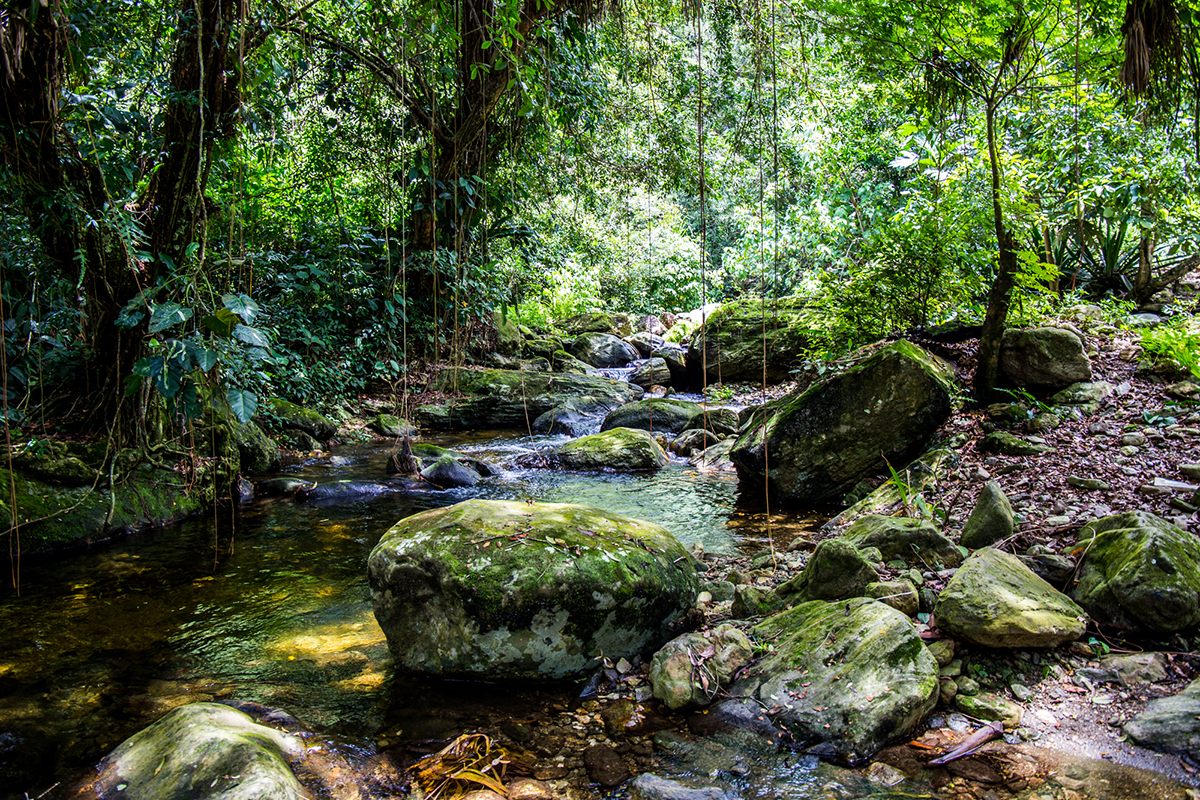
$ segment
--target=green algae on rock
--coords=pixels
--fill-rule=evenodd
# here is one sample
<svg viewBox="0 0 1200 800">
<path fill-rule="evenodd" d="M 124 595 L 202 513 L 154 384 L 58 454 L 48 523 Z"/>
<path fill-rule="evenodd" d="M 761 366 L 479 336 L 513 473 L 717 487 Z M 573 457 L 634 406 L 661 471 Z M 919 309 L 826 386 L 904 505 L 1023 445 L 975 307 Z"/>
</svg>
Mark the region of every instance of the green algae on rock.
<svg viewBox="0 0 1200 800">
<path fill-rule="evenodd" d="M 1194 535 L 1148 512 L 1134 511 L 1104 517 L 1087 524 L 1081 530 L 1078 546 L 1083 552 L 1079 566 L 1078 581 L 1071 594 L 1094 618 L 1137 635 L 1160 636 L 1190 629 L 1200 623 L 1200 544 Z"/>
<path fill-rule="evenodd" d="M 862 479 L 883 471 L 889 463 L 902 463 L 918 454 L 949 415 L 955 389 L 950 368 L 912 343 L 902 340 L 876 348 L 849 369 L 811 387 L 767 404 L 748 424 L 748 429 L 737 440 L 730 454 L 741 482 L 754 488 L 769 482 L 773 497 L 789 506 L 809 506 L 837 503 Z"/>
<path fill-rule="evenodd" d="M 418 673 L 491 679 L 573 678 L 594 670 L 600 656 L 633 658 L 655 648 L 671 637 L 694 605 L 698 589 L 695 562 L 679 542 L 660 526 L 581 505 L 469 500 L 450 507 L 423 512 L 402 520 L 386 532 L 369 557 L 369 577 L 376 616 L 400 667 Z"/>
<path fill-rule="evenodd" d="M 972 554 L 957 571 L 940 594 L 935 609 L 935 615 L 939 628 L 946 634 L 983 647 L 1011 648 L 1052 647 L 1078 638 L 1085 630 L 1086 613 L 1070 599 L 1035 574 L 1015 556 L 992 548 L 983 548 Z"/>
<path fill-rule="evenodd" d="M 618 427 L 570 441 L 555 451 L 552 458 L 557 465 L 567 470 L 609 470 L 619 472 L 644 472 L 660 469 L 669 462 L 666 454 L 650 433 L 632 428 Z"/>
<path fill-rule="evenodd" d="M 294 775 L 286 760 L 298 758 L 305 748 L 298 738 L 257 723 L 247 715 L 231 707 L 213 703 L 194 703 L 176 708 L 117 747 L 101 764 L 94 788 L 100 797 L 154 798 L 161 800 L 300 800 L 309 796 Z"/>
<path fill-rule="evenodd" d="M 870 757 L 883 746 L 910 733 L 936 703 L 939 673 L 936 661 L 920 639 L 910 619 L 898 611 L 874 599 L 857 598 L 835 602 L 811 601 L 769 618 L 754 628 L 754 635 L 773 649 L 756 668 L 757 696 L 765 707 L 780 709 L 774 720 L 790 731 L 800 746 L 826 743 L 840 760 L 855 764 Z"/>
</svg>

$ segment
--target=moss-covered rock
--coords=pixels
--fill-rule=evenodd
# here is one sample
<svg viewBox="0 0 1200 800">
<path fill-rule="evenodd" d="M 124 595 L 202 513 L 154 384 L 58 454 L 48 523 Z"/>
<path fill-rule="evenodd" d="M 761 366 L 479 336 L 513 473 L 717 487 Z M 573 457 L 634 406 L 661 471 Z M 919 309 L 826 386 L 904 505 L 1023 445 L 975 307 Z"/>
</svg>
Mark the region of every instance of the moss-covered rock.
<svg viewBox="0 0 1200 800">
<path fill-rule="evenodd" d="M 597 657 L 632 658 L 658 648 L 694 605 L 698 589 L 694 560 L 674 537 L 662 527 L 593 508 L 574 505 L 472 500 L 405 518 L 386 533 L 369 557 L 369 577 L 376 616 L 399 664 L 408 671 L 490 679 L 571 678 L 594 671 Z"/>
<path fill-rule="evenodd" d="M 1019 726 L 1023 715 L 1023 710 L 1020 705 L 999 695 L 992 693 L 981 693 L 974 695 L 957 694 L 955 698 L 955 704 L 959 710 L 968 715 L 982 721 L 998 721 L 1003 723 L 1006 729 L 1013 730 Z"/>
<path fill-rule="evenodd" d="M 659 357 L 651 357 L 635 367 L 629 377 L 630 382 L 647 389 L 653 386 L 669 386 L 671 381 L 671 374 L 665 360 Z"/>
<path fill-rule="evenodd" d="M 569 346 L 570 353 L 583 362 L 598 368 L 624 367 L 639 357 L 635 348 L 616 336 L 606 333 L 584 333 L 577 337 Z"/>
<path fill-rule="evenodd" d="M 812 311 L 806 298 L 792 296 L 777 299 L 745 298 L 725 303 L 708 315 L 704 323 L 691 334 L 687 359 L 688 370 L 694 384 L 699 385 L 706 370 L 708 383 L 754 381 L 762 380 L 764 365 L 764 349 L 767 381 L 778 383 L 789 379 L 791 370 L 800 364 L 813 337 Z"/>
<path fill-rule="evenodd" d="M 564 343 L 559 339 L 551 337 L 535 337 L 524 342 L 522 349 L 523 354 L 527 356 L 545 358 L 553 363 L 555 354 L 561 352 L 565 352 Z"/>
<path fill-rule="evenodd" d="M 866 585 L 879 579 L 876 571 L 854 544 L 842 539 L 828 539 L 819 543 L 801 573 L 780 586 L 776 591 L 789 602 L 794 603 L 810 600 L 835 600 L 850 597 L 864 596 Z"/>
<path fill-rule="evenodd" d="M 514 370 L 453 368 L 443 371 L 433 383 L 433 389 L 454 396 L 443 405 L 418 407 L 416 414 L 417 420 L 423 429 L 448 430 L 502 428 L 524 429 L 543 413 L 572 399 L 588 397 L 614 407 L 639 399 L 643 393 L 639 387 L 599 376 L 524 372 Z"/>
<path fill-rule="evenodd" d="M 183 477 L 167 468 L 141 465 L 115 472 L 114 488 L 110 490 L 106 479 L 95 486 L 57 486 L 31 477 L 21 472 L 0 468 L 0 485 L 9 486 L 10 479 L 15 490 L 17 518 L 21 526 L 22 551 L 26 554 L 46 552 L 109 538 L 114 535 L 143 528 L 168 524 L 195 513 L 212 500 L 210 483 L 190 487 Z M 0 516 L 10 519 L 10 499 L 7 491 L 0 495 Z"/>
<path fill-rule="evenodd" d="M 1078 382 L 1086 382 L 1092 379 L 1091 365 L 1084 350 L 1082 338 L 1075 331 L 1052 327 L 1040 327 L 1031 329 L 1007 329 L 1003 336 L 1000 355 L 1000 366 L 1002 377 L 1013 385 L 1036 392 L 1054 392 Z"/>
<path fill-rule="evenodd" d="M 592 374 L 594 372 L 593 368 L 564 350 L 555 350 L 551 355 L 551 360 L 553 371 L 561 373 L 584 375 Z"/>
<path fill-rule="evenodd" d="M 959 458 L 955 452 L 946 448 L 937 448 L 927 452 L 898 472 L 901 482 L 889 480 L 881 484 L 866 496 L 841 512 L 822 527 L 829 529 L 841 529 L 858 519 L 869 514 L 889 515 L 900 510 L 914 495 L 925 491 L 947 475 L 951 467 L 957 465 Z"/>
<path fill-rule="evenodd" d="M 439 488 L 443 489 L 474 486 L 479 482 L 481 475 L 470 467 L 462 463 L 452 455 L 448 454 L 442 456 L 432 463 L 422 469 L 420 473 L 422 479 Z"/>
<path fill-rule="evenodd" d="M 627 314 L 595 311 L 581 313 L 562 322 L 562 328 L 573 337 L 586 333 L 606 333 L 621 336 L 630 336 L 633 332 L 633 318 Z"/>
<path fill-rule="evenodd" d="M 617 427 L 634 428 L 656 432 L 677 433 L 690 428 L 700 427 L 704 414 L 704 407 L 694 402 L 661 398 L 652 398 L 626 404 L 610 412 L 603 421 L 602 431 Z"/>
<path fill-rule="evenodd" d="M 281 460 L 279 446 L 272 438 L 268 436 L 256 422 L 252 421 L 243 424 L 231 422 L 233 437 L 238 452 L 241 472 L 246 475 L 256 475 L 273 471 L 279 467 Z"/>
<path fill-rule="evenodd" d="M 380 413 L 367 422 L 367 426 L 370 430 L 380 436 L 391 438 L 396 438 L 415 435 L 416 429 L 408 422 L 400 417 L 386 413 Z"/>
<path fill-rule="evenodd" d="M 619 427 L 579 438 L 565 444 L 554 453 L 553 459 L 558 466 L 570 470 L 609 470 L 619 472 L 641 472 L 657 470 L 669 463 L 666 454 L 650 433 L 636 429 Z"/>
<path fill-rule="evenodd" d="M 1071 594 L 1095 619 L 1137 635 L 1160 636 L 1190 629 L 1200 623 L 1200 545 L 1194 535 L 1148 512 L 1135 511 L 1110 516 L 1091 522 L 1082 529 L 1077 547 L 1083 552 L 1076 585 Z"/>
<path fill-rule="evenodd" d="M 962 554 L 958 547 L 940 532 L 933 523 L 922 519 L 876 515 L 866 515 L 853 522 L 842 534 L 842 538 L 861 549 L 877 548 L 885 560 L 898 559 L 915 566 L 937 569 L 956 566 L 962 562 Z"/>
<path fill-rule="evenodd" d="M 320 442 L 328 441 L 336 434 L 337 425 L 326 417 L 316 411 L 280 398 L 271 398 L 267 404 L 267 409 L 282 428 L 302 431 Z"/>
<path fill-rule="evenodd" d="M 520 355 L 525 338 L 515 320 L 501 313 L 494 313 L 493 318 L 493 324 L 496 335 L 496 351 L 505 355 Z"/>
<path fill-rule="evenodd" d="M 981 439 L 976 447 L 982 452 L 994 453 L 1011 456 L 1033 456 L 1053 452 L 1054 448 L 1045 444 L 1024 439 L 1007 431 L 995 431 L 988 434 Z"/>
<path fill-rule="evenodd" d="M 974 549 L 988 546 L 1011 536 L 1014 530 L 1014 513 L 1010 502 L 998 483 L 994 481 L 987 481 L 960 535 L 960 542 L 965 547 Z"/>
<path fill-rule="evenodd" d="M 66 442 L 48 439 L 13 444 L 12 459 L 14 467 L 19 471 L 33 478 L 58 486 L 78 487 L 95 483 L 100 471 L 80 457 L 79 452 L 73 452 Z"/>
<path fill-rule="evenodd" d="M 753 656 L 753 646 L 747 636 L 734 626 L 724 623 L 709 631 L 685 634 L 669 642 L 654 655 L 651 661 L 649 676 L 654 696 L 674 711 L 690 705 L 706 706 L 710 704 L 724 686 L 728 686 L 737 670 L 750 661 Z"/>
<path fill-rule="evenodd" d="M 938 667 L 907 616 L 873 599 L 857 598 L 834 602 L 812 601 L 767 619 L 753 630 L 755 635 L 773 648 L 756 669 L 758 698 L 766 707 L 780 709 L 774 720 L 789 730 L 801 746 L 827 742 L 840 759 L 852 763 L 865 760 L 889 742 L 906 736 L 935 705 L 938 687 Z"/>
<path fill-rule="evenodd" d="M 894 580 L 890 581 L 873 581 L 866 586 L 863 592 L 864 596 L 876 599 L 894 608 L 909 617 L 913 617 L 918 613 L 920 605 L 919 593 L 913 583 L 907 580 Z"/>
<path fill-rule="evenodd" d="M 942 422 L 949 416 L 954 388 L 950 368 L 908 341 L 897 341 L 875 350 L 844 372 L 811 387 L 768 404 L 749 423 L 749 429 L 739 437 L 730 454 L 742 483 L 754 489 L 769 481 L 772 497 L 787 505 L 808 507 L 839 502 L 858 482 L 885 469 L 888 463 L 904 463 L 921 452 Z"/>
<path fill-rule="evenodd" d="M 254 722 L 249 716 L 231 707 L 213 703 L 195 703 L 176 708 L 117 747 L 101 764 L 95 786 L 98 797 L 154 798 L 160 800 L 302 800 L 308 796 L 287 763 L 301 756 L 305 748 L 298 738 Z"/>
<path fill-rule="evenodd" d="M 934 611 L 938 626 L 945 634 L 983 647 L 1004 648 L 1052 647 L 1078 638 L 1085 630 L 1086 614 L 1077 604 L 1037 576 L 1015 556 L 992 548 L 984 548 L 971 555 L 958 570 L 940 594 Z"/>
</svg>

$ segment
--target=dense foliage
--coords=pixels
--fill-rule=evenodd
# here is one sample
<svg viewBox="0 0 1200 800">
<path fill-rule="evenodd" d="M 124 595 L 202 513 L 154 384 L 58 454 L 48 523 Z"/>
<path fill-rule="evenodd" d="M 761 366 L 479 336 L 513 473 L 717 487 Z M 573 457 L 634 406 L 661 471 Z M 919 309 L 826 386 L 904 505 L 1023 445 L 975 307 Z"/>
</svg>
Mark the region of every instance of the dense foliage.
<svg viewBox="0 0 1200 800">
<path fill-rule="evenodd" d="M 813 343 L 816 358 L 911 327 L 1007 322 L 1080 295 L 1146 298 L 1194 263 L 1200 238 L 1198 29 L 1200 9 L 1193 0 L 1068 3 L 771 2 L 686 4 L 555 0 L 383 0 L 362 5 L 211 0 L 182 3 L 57 1 L 12 3 L 0 12 L 0 50 L 6 99 L 0 226 L 7 414 L 24 425 L 69 412 L 81 394 L 101 418 L 193 417 L 214 404 L 246 419 L 267 395 L 320 403 L 406 385 L 417 364 L 467 359 L 487 348 L 493 312 L 545 327 L 593 307 L 641 313 L 676 312 L 743 295 L 812 297 L 825 337 Z"/>
</svg>

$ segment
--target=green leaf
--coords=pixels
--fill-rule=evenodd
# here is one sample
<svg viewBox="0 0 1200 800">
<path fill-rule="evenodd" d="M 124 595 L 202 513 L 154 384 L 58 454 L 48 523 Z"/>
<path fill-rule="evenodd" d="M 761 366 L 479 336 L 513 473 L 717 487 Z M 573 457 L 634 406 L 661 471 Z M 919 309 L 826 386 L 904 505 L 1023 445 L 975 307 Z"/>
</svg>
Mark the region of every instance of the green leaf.
<svg viewBox="0 0 1200 800">
<path fill-rule="evenodd" d="M 149 321 L 148 333 L 153 334 L 175 327 L 188 321 L 193 315 L 192 309 L 184 307 L 176 303 L 168 302 L 155 305 Z"/>
<path fill-rule="evenodd" d="M 202 372 L 206 373 L 213 369 L 217 362 L 218 358 L 216 351 L 187 341 L 187 349 L 194 363 Z"/>
<path fill-rule="evenodd" d="M 232 336 L 236 326 L 239 326 L 239 319 L 237 315 L 228 309 L 222 308 L 204 318 L 203 323 L 204 327 L 211 332 L 219 336 L 226 337 Z"/>
<path fill-rule="evenodd" d="M 233 330 L 233 337 L 246 344 L 257 347 L 270 348 L 270 342 L 261 330 L 241 324 L 237 324 Z"/>
<path fill-rule="evenodd" d="M 225 308 L 237 315 L 247 325 L 252 325 L 259 311 L 257 303 L 244 293 L 237 294 L 226 294 L 222 296 L 222 302 Z"/>
<path fill-rule="evenodd" d="M 229 405 L 238 421 L 244 424 L 250 421 L 257 409 L 257 396 L 252 392 L 234 387 L 230 387 L 227 391 L 226 395 Z"/>
</svg>

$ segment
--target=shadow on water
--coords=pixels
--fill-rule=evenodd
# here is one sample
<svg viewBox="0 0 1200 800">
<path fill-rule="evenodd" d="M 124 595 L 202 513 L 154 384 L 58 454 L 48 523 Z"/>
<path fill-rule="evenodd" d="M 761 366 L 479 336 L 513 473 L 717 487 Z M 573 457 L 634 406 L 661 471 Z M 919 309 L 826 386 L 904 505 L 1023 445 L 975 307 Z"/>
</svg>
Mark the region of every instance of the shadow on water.
<svg viewBox="0 0 1200 800">
<path fill-rule="evenodd" d="M 26 790 L 79 776 L 125 737 L 178 704 L 207 699 L 250 701 L 287 710 L 309 728 L 365 743 L 385 732 L 390 740 L 432 741 L 570 703 L 571 687 L 510 693 L 452 684 L 435 689 L 395 681 L 385 640 L 372 615 L 365 566 L 367 554 L 388 527 L 411 513 L 473 497 L 524 499 L 590 504 L 664 524 L 684 542 L 717 551 L 761 546 L 766 527 L 758 514 L 737 510 L 736 482 L 731 474 L 703 473 L 677 461 L 655 475 L 576 474 L 516 468 L 517 459 L 556 442 L 546 437 L 509 436 L 460 437 L 452 444 L 501 466 L 500 473 L 465 491 L 395 491 L 329 504 L 302 503 L 283 498 L 260 499 L 240 509 L 234 526 L 227 511 L 167 530 L 136 535 L 99 550 L 25 566 L 20 598 L 8 594 L 0 604 L 0 732 L 17 732 L 12 756 L 17 774 L 0 774 L 0 781 L 27 781 Z M 287 474 L 315 481 L 383 481 L 388 448 L 362 446 L 288 469 Z"/>
</svg>

